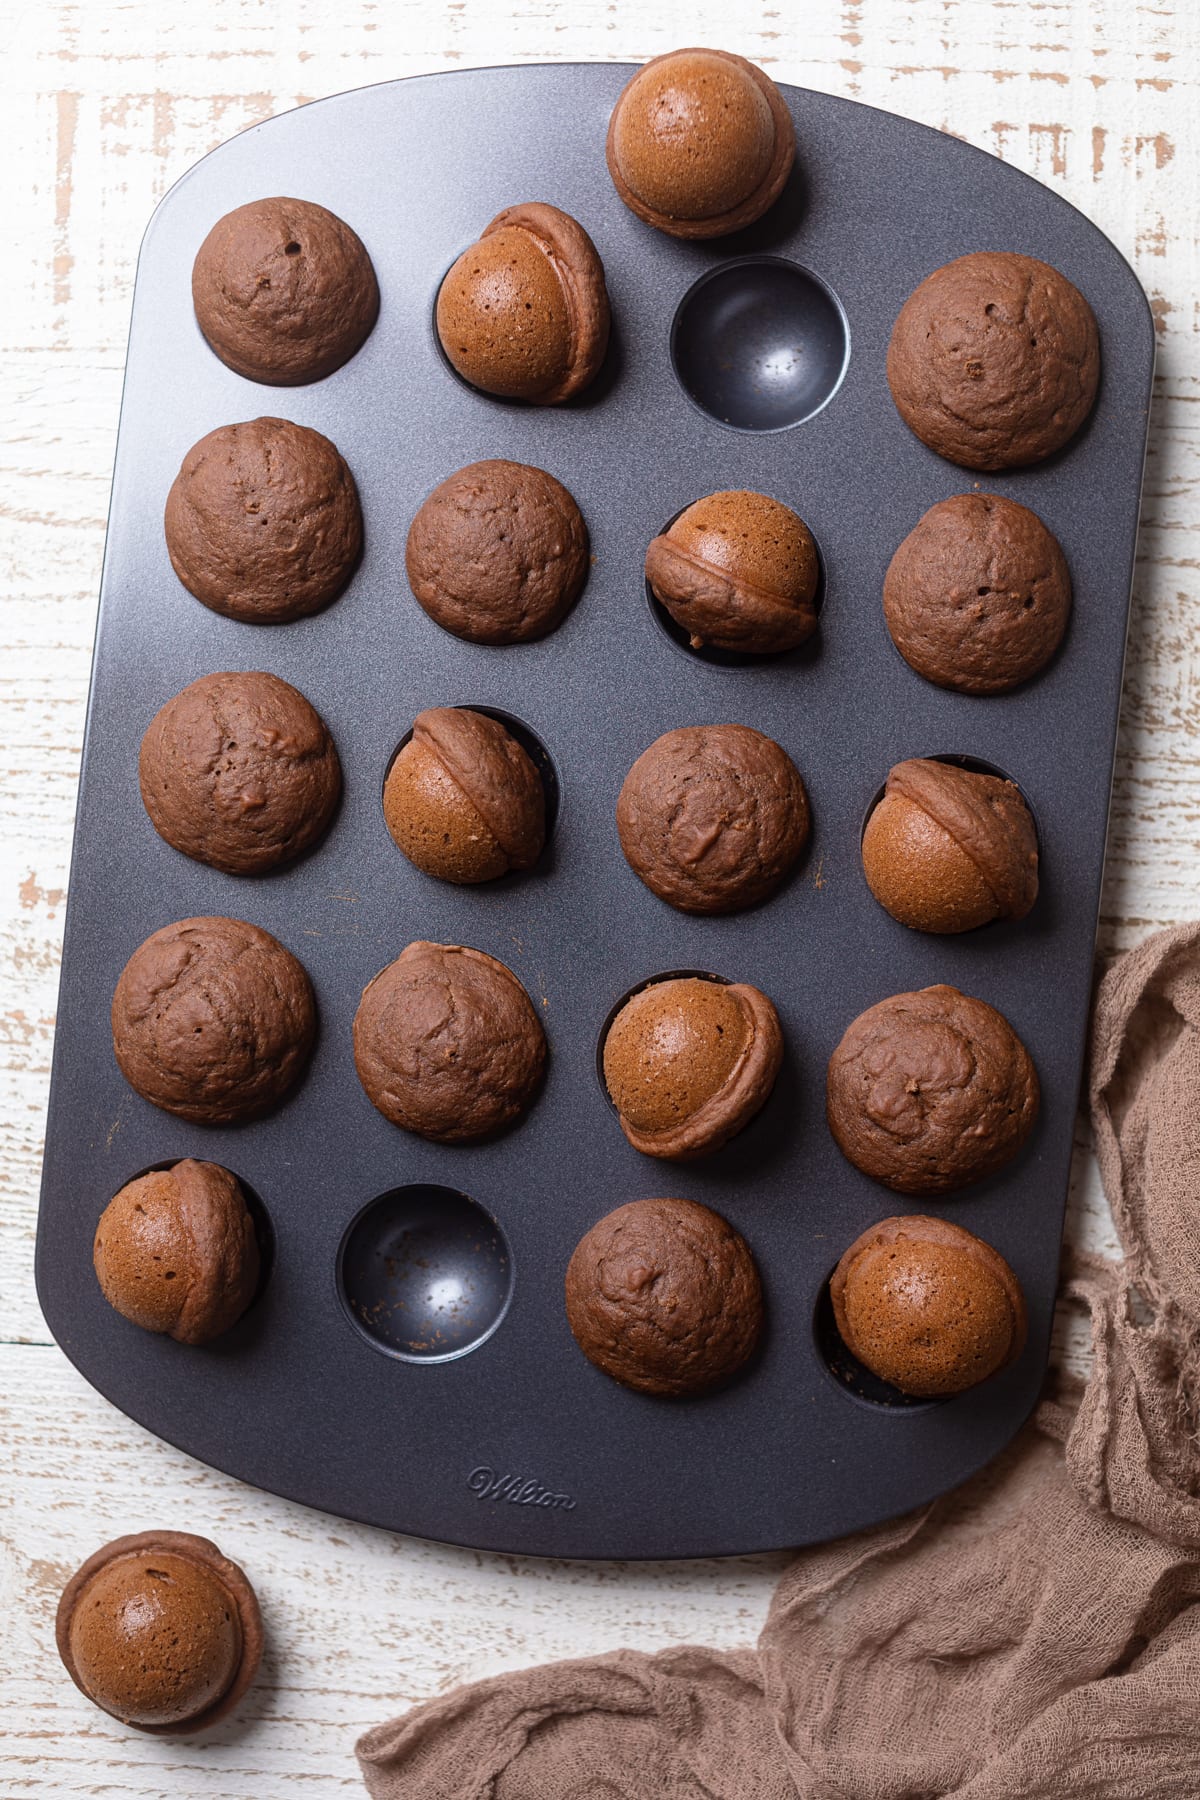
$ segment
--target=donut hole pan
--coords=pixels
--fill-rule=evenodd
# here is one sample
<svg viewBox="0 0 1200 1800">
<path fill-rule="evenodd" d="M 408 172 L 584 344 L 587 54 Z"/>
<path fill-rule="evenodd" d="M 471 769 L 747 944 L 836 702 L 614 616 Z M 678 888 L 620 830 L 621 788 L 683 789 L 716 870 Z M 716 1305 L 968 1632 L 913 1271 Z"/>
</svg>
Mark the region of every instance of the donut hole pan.
<svg viewBox="0 0 1200 1800">
<path fill-rule="evenodd" d="M 1112 245 L 1072 208 L 1016 171 L 945 135 L 831 96 L 784 89 L 797 124 L 805 199 L 726 243 L 684 243 L 647 228 L 620 203 L 604 168 L 604 125 L 630 68 L 599 64 L 454 72 L 363 89 L 301 108 L 231 140 L 177 183 L 150 223 L 139 260 L 114 478 L 65 937 L 37 1258 L 39 1296 L 50 1328 L 88 1379 L 131 1417 L 201 1460 L 286 1497 L 392 1529 L 513 1554 L 629 1558 L 751 1552 L 837 1537 L 921 1505 L 995 1457 L 1036 1403 L 1047 1355 L 1087 1013 L 1154 344 L 1146 299 Z M 1050 464 L 988 481 L 1038 512 L 1062 543 L 1082 605 L 1060 655 L 1026 690 L 976 699 L 918 683 L 892 647 L 879 600 L 891 554 L 932 502 L 973 482 L 914 440 L 890 404 L 884 367 L 890 327 L 910 291 L 939 263 L 989 244 L 1025 250 L 1062 268 L 1094 306 L 1104 349 L 1094 425 Z M 1039 1130 L 1013 1166 L 934 1206 L 996 1246 L 1020 1277 L 1030 1309 L 1029 1345 L 1018 1363 L 966 1395 L 935 1405 L 869 1404 L 830 1368 L 812 1328 L 816 1297 L 843 1248 L 898 1204 L 842 1158 L 822 1121 L 825 1063 L 851 1019 L 883 996 L 945 980 L 997 1006 L 1029 1046 L 1043 1089 Z M 228 1129 L 170 1120 L 130 1091 L 112 1057 L 108 1010 L 117 976 L 137 944 L 170 920 L 215 913 L 251 919 L 300 957 L 315 986 L 321 1031 L 307 1078 L 277 1113 Z M 173 575 L 160 529 L 164 498 L 188 449 L 209 430 L 279 408 L 338 444 L 360 488 L 366 525 L 363 559 L 343 596 L 319 615 L 255 633 L 194 602 Z M 300 688 L 328 723 L 345 770 L 346 795 L 330 834 L 300 862 L 263 880 L 228 877 L 174 853 L 154 834 L 137 795 L 137 747 L 154 712 L 187 682 L 252 658 Z M 623 1390 L 581 1356 L 564 1318 L 563 1276 L 575 1243 L 614 1206 L 658 1193 L 702 1201 L 743 1233 L 761 1270 L 771 1326 L 762 1353 L 731 1386 L 680 1406 Z M 514 1129 L 486 1144 L 436 1145 L 392 1127 L 363 1094 L 352 1059 L 352 1019 L 366 984 L 415 938 L 474 946 L 513 969 L 547 1028 L 545 1088 Z M 613 807 L 633 759 L 673 726 L 747 723 L 778 741 L 801 770 L 819 829 L 797 874 L 766 905 L 724 918 L 681 915 L 648 893 L 620 854 Z M 579 218 L 605 260 L 617 348 L 582 403 L 558 409 L 487 400 L 449 373 L 430 335 L 432 286 L 501 207 L 537 195 Z M 1057 895 L 1016 928 L 939 940 L 895 926 L 865 888 L 858 843 L 864 801 L 893 764 L 931 744 L 961 746 L 1032 793 Z M 324 203 L 360 234 L 380 277 L 381 316 L 358 355 L 321 382 L 285 391 L 243 381 L 213 355 L 194 326 L 188 279 L 196 248 L 223 213 L 271 193 Z M 651 971 L 722 972 L 760 987 L 777 1006 L 788 1047 L 780 1086 L 746 1136 L 696 1164 L 662 1165 L 631 1149 L 593 1072 L 604 1018 Z M 152 1166 L 164 1146 L 231 1167 L 268 1200 L 278 1254 L 254 1324 L 215 1355 L 129 1330 L 104 1302 L 90 1263 L 95 1221 L 128 1168 Z M 527 645 L 478 646 L 444 633 L 404 592 L 409 523 L 435 484 L 467 462 L 498 456 L 548 469 L 579 500 L 595 558 L 581 600 L 554 633 Z M 772 494 L 819 530 L 830 595 L 814 653 L 719 668 L 668 643 L 641 597 L 646 546 L 661 524 L 698 496 L 729 487 Z M 551 748 L 564 798 L 536 875 L 463 888 L 424 877 L 397 850 L 381 820 L 380 779 L 401 731 L 422 709 L 472 697 Z M 445 1287 L 393 1281 L 422 1232 Z M 380 182 L 382 165 L 422 169 L 421 183 Z M 402 1287 L 422 1299 L 416 1324 L 393 1304 Z"/>
<path fill-rule="evenodd" d="M 497 1221 L 466 1194 L 433 1183 L 399 1187 L 372 1200 L 350 1224 L 339 1248 L 337 1274 L 339 1295 L 351 1321 L 373 1346 L 403 1361 L 419 1364 L 445 1363 L 479 1348 L 500 1327 L 513 1293 L 513 1265 L 507 1241 Z"/>
<path fill-rule="evenodd" d="M 796 262 L 778 256 L 752 256 L 725 263 L 700 277 L 681 299 L 672 324 L 670 346 L 674 369 L 684 391 L 705 414 L 722 424 L 745 432 L 774 432 L 802 424 L 824 409 L 840 387 L 850 359 L 850 334 L 846 314 L 832 289 L 818 276 Z"/>
</svg>

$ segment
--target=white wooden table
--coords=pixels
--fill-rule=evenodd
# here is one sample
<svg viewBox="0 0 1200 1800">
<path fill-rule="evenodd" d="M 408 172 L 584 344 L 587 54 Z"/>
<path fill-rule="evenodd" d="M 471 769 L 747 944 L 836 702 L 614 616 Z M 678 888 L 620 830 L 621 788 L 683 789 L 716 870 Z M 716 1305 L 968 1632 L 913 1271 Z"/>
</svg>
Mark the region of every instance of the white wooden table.
<svg viewBox="0 0 1200 1800">
<path fill-rule="evenodd" d="M 306 100 L 355 85 L 442 68 L 521 60 L 635 59 L 696 41 L 738 49 L 784 80 L 857 97 L 956 133 L 1030 171 L 1087 211 L 1136 264 L 1159 321 L 1160 358 L 1101 936 L 1106 953 L 1196 911 L 1200 801 L 1200 620 L 1195 603 L 1200 565 L 1200 161 L 1200 8 L 1191 0 L 777 0 L 770 8 L 727 0 L 276 0 L 1 0 L 0 150 L 7 175 L 0 316 L 0 1252 L 0 1796 L 169 1796 L 222 1800 L 360 1792 L 351 1747 L 359 1729 L 457 1682 L 538 1660 L 634 1644 L 750 1641 L 784 1558 L 647 1566 L 556 1564 L 458 1552 L 355 1527 L 241 1487 L 158 1443 L 95 1396 L 50 1341 L 33 1293 L 32 1250 L 70 836 L 131 289 L 139 237 L 156 200 L 196 158 L 238 130 Z M 59 1669 L 51 1630 L 59 1588 L 72 1566 L 107 1537 L 157 1524 L 209 1533 L 250 1570 L 263 1602 L 271 1641 L 262 1678 L 239 1718 L 200 1743 L 159 1741 L 122 1729 L 83 1701 Z M 1111 1250 L 1112 1229 L 1082 1143 L 1069 1228 L 1075 1240 Z M 1059 1340 L 1068 1361 L 1082 1357 L 1078 1336 Z"/>
</svg>

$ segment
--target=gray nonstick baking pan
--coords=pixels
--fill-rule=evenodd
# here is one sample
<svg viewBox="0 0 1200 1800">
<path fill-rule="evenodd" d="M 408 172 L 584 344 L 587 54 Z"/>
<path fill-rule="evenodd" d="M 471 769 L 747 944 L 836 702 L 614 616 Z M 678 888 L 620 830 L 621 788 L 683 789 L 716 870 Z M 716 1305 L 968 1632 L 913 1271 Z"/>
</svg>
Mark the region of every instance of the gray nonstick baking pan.
<svg viewBox="0 0 1200 1800">
<path fill-rule="evenodd" d="M 683 244 L 642 226 L 617 199 L 603 163 L 606 120 L 630 68 L 597 65 L 489 69 L 394 82 L 307 106 L 242 134 L 206 158 L 169 193 L 150 223 L 138 267 L 76 828 L 37 1252 L 38 1294 L 53 1335 L 91 1384 L 147 1429 L 245 1481 L 349 1518 L 481 1548 L 576 1557 L 679 1557 L 805 1544 L 871 1525 L 955 1485 L 1002 1448 L 1035 1404 L 1046 1361 L 1087 1015 L 1154 353 L 1151 313 L 1132 272 L 1104 235 L 1058 196 L 979 151 L 901 118 L 826 95 L 785 88 L 798 130 L 797 173 L 760 225 L 725 241 Z M 1104 348 L 1100 399 L 1082 435 L 1050 463 L 977 482 L 915 441 L 893 410 L 884 375 L 889 330 L 905 297 L 934 266 L 978 248 L 1021 249 L 1063 269 L 1095 308 Z M 849 1020 L 884 995 L 944 980 L 999 1006 L 1028 1045 L 1042 1079 L 1043 1116 L 1024 1154 L 997 1177 L 942 1203 L 900 1201 L 843 1161 L 823 1124 L 823 1067 Z M 130 1092 L 112 1057 L 108 1005 L 121 966 L 150 931 L 180 917 L 214 912 L 262 924 L 302 959 L 318 991 L 321 1037 L 308 1079 L 277 1113 L 239 1129 L 204 1129 L 173 1119 Z M 279 413 L 331 436 L 362 490 L 368 545 L 351 587 L 327 612 L 280 628 L 248 627 L 205 610 L 175 580 L 162 536 L 163 500 L 186 449 L 214 426 Z M 154 834 L 137 794 L 138 742 L 161 702 L 202 673 L 260 667 L 282 675 L 313 700 L 339 743 L 348 789 L 336 824 L 315 855 L 264 880 L 229 877 L 177 855 Z M 578 1353 L 563 1316 L 562 1273 L 577 1238 L 617 1203 L 664 1192 L 709 1203 L 743 1231 L 763 1271 L 770 1325 L 757 1361 L 727 1390 L 687 1402 L 657 1401 L 616 1387 Z M 481 1147 L 436 1147 L 394 1129 L 366 1101 L 352 1065 L 350 1026 L 363 985 L 415 937 L 476 945 L 511 965 L 543 1014 L 552 1056 L 543 1096 L 511 1134 Z M 1007 697 L 971 698 L 928 686 L 896 654 L 883 623 L 880 586 L 892 551 L 933 501 L 979 484 L 1031 505 L 1063 542 L 1077 598 L 1063 650 L 1042 676 Z M 796 878 L 767 906 L 730 918 L 685 917 L 654 899 L 621 858 L 612 811 L 625 770 L 665 728 L 724 720 L 750 723 L 783 743 L 809 784 L 815 834 Z M 881 1216 L 923 1208 L 952 1217 L 1000 1248 L 1025 1285 L 1032 1331 L 1020 1363 L 958 1400 L 907 1406 L 839 1359 L 821 1296 L 844 1245 Z M 502 205 L 546 198 L 581 219 L 603 255 L 616 325 L 606 370 L 578 405 L 546 410 L 493 401 L 460 383 L 438 352 L 431 313 L 443 272 Z M 277 193 L 318 200 L 351 223 L 371 252 L 383 296 L 378 325 L 358 356 L 322 383 L 290 390 L 257 387 L 220 364 L 195 328 L 189 292 L 193 254 L 216 219 L 245 200 Z M 752 1127 L 711 1160 L 681 1167 L 644 1160 L 625 1141 L 595 1072 L 598 1036 L 616 1000 L 652 975 L 685 968 L 758 983 L 779 1006 L 789 1051 L 774 1097 Z M 494 455 L 539 464 L 567 483 L 587 516 L 595 561 L 582 600 L 560 630 L 537 644 L 485 649 L 447 636 L 416 606 L 403 575 L 406 528 L 426 492 L 462 463 Z M 973 758 L 1014 778 L 1036 814 L 1043 892 L 1028 920 L 946 939 L 907 932 L 873 902 L 858 862 L 861 821 L 893 762 L 922 753 Z M 136 1173 L 189 1155 L 225 1163 L 257 1197 L 272 1268 L 259 1300 L 231 1334 L 202 1350 L 141 1332 L 107 1307 L 91 1269 L 93 1228 L 108 1198 Z M 421 876 L 392 845 L 381 814 L 382 775 L 419 709 L 473 703 L 514 716 L 544 745 L 558 784 L 556 829 L 536 871 L 459 890 Z M 819 540 L 825 591 L 818 638 L 795 655 L 752 664 L 700 658 L 671 637 L 648 603 L 641 567 L 647 541 L 694 497 L 736 486 L 764 490 L 796 508 Z"/>
</svg>

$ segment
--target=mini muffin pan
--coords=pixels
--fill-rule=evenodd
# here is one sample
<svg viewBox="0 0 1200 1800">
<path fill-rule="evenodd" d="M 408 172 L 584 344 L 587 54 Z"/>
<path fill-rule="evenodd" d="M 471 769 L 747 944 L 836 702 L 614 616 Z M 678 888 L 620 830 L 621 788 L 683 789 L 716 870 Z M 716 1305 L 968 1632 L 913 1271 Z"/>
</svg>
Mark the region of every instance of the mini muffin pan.
<svg viewBox="0 0 1200 1800">
<path fill-rule="evenodd" d="M 798 134 L 798 166 L 779 204 L 749 232 L 696 245 L 657 234 L 625 210 L 604 168 L 604 130 L 629 68 L 601 65 L 491 69 L 394 82 L 310 105 L 241 134 L 173 188 L 149 226 L 138 269 L 77 820 L 38 1244 L 38 1293 L 57 1341 L 97 1389 L 148 1429 L 243 1480 L 360 1521 L 494 1550 L 586 1557 L 690 1556 L 805 1544 L 871 1525 L 957 1484 L 1003 1447 L 1036 1402 L 1046 1360 L 1087 1014 L 1154 351 L 1147 300 L 1120 254 L 1083 216 L 1032 180 L 952 138 L 846 100 L 787 88 Z M 1073 574 L 1076 609 L 1061 653 L 1040 677 L 1007 697 L 971 698 L 932 688 L 902 662 L 884 628 L 880 589 L 891 553 L 931 503 L 978 484 L 912 438 L 889 401 L 884 358 L 893 318 L 923 275 L 961 252 L 1018 248 L 1055 264 L 1086 294 L 1100 323 L 1104 365 L 1097 407 L 1078 439 L 1048 464 L 978 483 L 1030 505 L 1060 538 Z M 943 980 L 999 1006 L 1027 1044 L 1042 1079 L 1042 1119 L 1021 1157 L 992 1180 L 936 1203 L 900 1199 L 843 1162 L 823 1122 L 824 1064 L 851 1018 L 883 996 Z M 281 1110 L 250 1126 L 208 1130 L 173 1119 L 130 1092 L 111 1054 L 109 1000 L 126 958 L 157 926 L 193 914 L 232 914 L 266 927 L 303 960 L 319 996 L 320 1038 L 309 1076 Z M 367 549 L 347 593 L 324 613 L 281 627 L 250 627 L 208 612 L 174 578 L 162 534 L 163 501 L 185 451 L 214 426 L 280 414 L 328 434 L 349 461 L 363 496 Z M 264 668 L 296 684 L 331 725 L 347 789 L 331 834 L 297 867 L 261 879 L 233 878 L 184 859 L 156 837 L 138 797 L 137 751 L 146 723 L 169 696 L 205 672 Z M 723 1213 L 749 1240 L 764 1279 L 769 1329 L 756 1361 L 724 1391 L 680 1403 L 625 1392 L 584 1360 L 566 1327 L 562 1275 L 579 1236 L 618 1203 L 655 1194 L 689 1196 Z M 545 1090 L 517 1129 L 490 1145 L 441 1148 L 402 1133 L 373 1110 L 354 1075 L 350 1026 L 362 989 L 412 938 L 478 946 L 516 971 L 545 1021 L 551 1056 Z M 622 860 L 612 812 L 634 757 L 670 726 L 751 723 L 784 745 L 808 784 L 815 830 L 802 866 L 774 901 L 738 917 L 689 918 L 656 901 Z M 1030 1344 L 1016 1366 L 957 1400 L 909 1405 L 851 1365 L 832 1334 L 825 1284 L 842 1249 L 873 1221 L 903 1210 L 944 1213 L 996 1245 L 1016 1271 L 1030 1303 Z M 548 199 L 580 219 L 605 260 L 615 337 L 598 383 L 573 406 L 546 410 L 493 401 L 463 385 L 441 357 L 430 323 L 441 275 L 501 206 Z M 379 274 L 381 317 L 360 353 L 322 383 L 288 390 L 255 386 L 219 363 L 195 328 L 188 285 L 195 251 L 216 219 L 245 200 L 279 193 L 321 201 L 361 234 Z M 651 976 L 684 968 L 757 984 L 776 1002 L 787 1038 L 785 1069 L 754 1124 L 711 1160 L 683 1166 L 650 1161 L 629 1148 L 594 1073 L 598 1037 L 617 1000 Z M 535 463 L 567 483 L 589 523 L 594 561 L 581 601 L 542 642 L 497 649 L 459 642 L 423 615 L 404 579 L 404 535 L 423 496 L 459 465 L 490 456 Z M 861 820 L 893 762 L 920 753 L 972 759 L 1017 781 L 1039 821 L 1043 890 L 1029 919 L 949 939 L 909 933 L 872 901 L 858 861 Z M 275 1260 L 262 1296 L 228 1336 L 199 1350 L 145 1334 L 107 1308 L 91 1268 L 91 1236 L 107 1199 L 140 1170 L 189 1155 L 224 1163 L 249 1185 L 269 1216 Z M 522 721 L 550 756 L 560 804 L 552 838 L 536 869 L 478 889 L 426 879 L 392 845 L 381 812 L 387 762 L 423 707 L 473 704 Z M 758 662 L 694 656 L 655 619 L 641 573 L 647 541 L 697 496 L 737 486 L 763 490 L 796 508 L 817 537 L 824 577 L 819 633 L 800 652 Z"/>
</svg>

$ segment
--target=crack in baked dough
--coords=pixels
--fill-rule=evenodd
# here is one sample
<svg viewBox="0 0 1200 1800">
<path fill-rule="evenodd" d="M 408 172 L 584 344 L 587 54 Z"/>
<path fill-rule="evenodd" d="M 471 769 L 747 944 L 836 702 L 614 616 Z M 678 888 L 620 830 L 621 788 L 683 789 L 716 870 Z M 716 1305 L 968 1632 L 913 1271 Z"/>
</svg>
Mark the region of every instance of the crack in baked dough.
<svg viewBox="0 0 1200 1800">
<path fill-rule="evenodd" d="M 504 965 L 480 951 L 417 941 L 367 985 L 354 1022 L 354 1054 L 359 1076 L 368 1097 L 392 1123 L 438 1142 L 456 1142 L 486 1136 L 511 1124 L 529 1106 L 543 1073 L 547 1049 L 541 1024 L 521 983 Z"/>
<path fill-rule="evenodd" d="M 152 935 L 130 958 L 114 992 L 112 1015 L 114 1049 L 124 1074 L 144 1097 L 170 1111 L 201 1122 L 228 1122 L 263 1110 L 285 1094 L 304 1071 L 315 1035 L 315 1010 L 308 976 L 293 956 L 266 933 L 241 921 L 211 918 L 180 922 Z M 155 957 L 174 958 L 158 977 L 154 973 Z M 144 981 L 147 985 L 140 1004 L 134 1003 L 131 990 Z"/>
<path fill-rule="evenodd" d="M 576 1246 L 566 1276 L 568 1322 L 581 1348 L 604 1372 L 631 1387 L 664 1394 L 682 1394 L 707 1388 L 735 1373 L 754 1350 L 763 1322 L 761 1289 L 752 1257 L 743 1240 L 724 1219 L 692 1201 L 653 1199 L 627 1204 L 598 1222 Z"/>
<path fill-rule="evenodd" d="M 866 1173 L 903 1192 L 948 1192 L 1002 1166 L 1021 1146 L 1037 1119 L 1038 1079 L 1026 1051 L 1004 1017 L 984 1003 L 944 985 L 890 998 L 865 1011 L 850 1025 L 830 1060 L 827 1087 L 827 1117 L 836 1140 L 846 1156 Z"/>
</svg>

